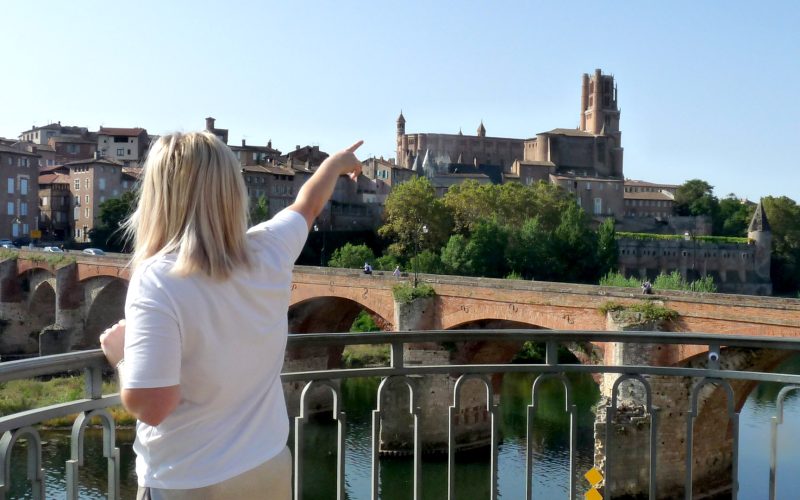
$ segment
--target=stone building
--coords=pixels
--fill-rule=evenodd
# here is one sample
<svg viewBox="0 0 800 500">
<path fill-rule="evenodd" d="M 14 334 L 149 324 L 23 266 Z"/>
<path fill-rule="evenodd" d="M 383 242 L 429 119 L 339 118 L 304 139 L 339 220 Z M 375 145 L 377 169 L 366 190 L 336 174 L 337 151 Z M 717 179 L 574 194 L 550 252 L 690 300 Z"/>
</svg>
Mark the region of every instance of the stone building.
<svg viewBox="0 0 800 500">
<path fill-rule="evenodd" d="M 488 137 L 482 121 L 475 136 L 459 134 L 406 133 L 406 120 L 402 112 L 397 120 L 396 141 L 397 165 L 420 172 L 420 168 L 431 178 L 467 173 L 463 168 L 456 172 L 449 164 L 470 165 L 494 182 L 515 181 L 529 185 L 541 180 L 561 185 L 573 192 L 586 211 L 597 218 L 621 217 L 624 211 L 623 184 L 623 159 L 617 91 L 613 76 L 603 74 L 598 68 L 593 75 L 584 74 L 582 80 L 579 125 L 576 129 L 556 128 L 527 139 Z M 433 175 L 425 164 L 426 160 L 436 165 L 437 172 Z M 495 168 L 501 173 L 499 181 L 495 181 L 492 174 Z M 450 179 L 454 184 L 458 179 Z"/>
<path fill-rule="evenodd" d="M 247 166 L 273 164 L 281 155 L 280 151 L 272 147 L 272 141 L 268 140 L 266 146 L 260 146 L 247 144 L 245 139 L 242 139 L 241 146 L 229 146 L 234 153 L 242 166 Z"/>
<path fill-rule="evenodd" d="M 83 160 L 93 158 L 97 150 L 97 139 L 90 133 L 85 135 L 62 135 L 51 137 L 48 144 L 54 149 L 56 165 L 62 165 L 74 161 Z"/>
<path fill-rule="evenodd" d="M 772 292 L 770 273 L 772 235 L 770 226 L 763 205 L 759 203 L 748 230 L 748 243 L 708 242 L 687 231 L 682 239 L 643 239 L 619 238 L 619 271 L 627 276 L 652 279 L 660 273 L 670 273 L 677 270 L 686 280 L 691 281 L 707 276 L 713 277 L 719 292 L 769 296 Z"/>
<path fill-rule="evenodd" d="M 97 134 L 97 150 L 102 157 L 116 161 L 121 163 L 125 166 L 140 166 L 146 152 L 149 146 L 149 137 L 146 130 L 142 128 L 111 128 L 101 127 Z"/>
<path fill-rule="evenodd" d="M 373 157 L 362 161 L 362 175 L 369 179 L 385 182 L 388 186 L 395 186 L 407 181 L 414 176 L 414 172 L 410 169 L 399 166 L 392 161 Z"/>
<path fill-rule="evenodd" d="M 35 182 L 38 177 L 39 161 L 40 157 L 21 148 L 0 144 L 0 179 L 4 180 L 4 187 L 0 192 L 0 239 L 9 239 L 30 238 L 31 230 L 36 228 L 38 215 L 37 204 L 37 186 Z"/>
<path fill-rule="evenodd" d="M 72 136 L 85 137 L 90 133 L 86 127 L 70 126 L 62 126 L 60 121 L 40 127 L 32 126 L 31 129 L 23 132 L 18 136 L 19 140 L 29 142 L 40 145 L 48 145 L 51 138 L 59 136 Z"/>
<path fill-rule="evenodd" d="M 99 205 L 108 199 L 120 197 L 123 192 L 133 189 L 135 179 L 123 171 L 123 163 L 100 157 L 72 162 L 64 165 L 69 171 L 70 193 L 72 200 L 72 214 L 69 218 L 71 234 L 75 241 L 80 243 L 89 241 L 89 231 L 95 227 L 99 216 Z"/>
<path fill-rule="evenodd" d="M 42 172 L 38 177 L 39 197 L 39 228 L 42 234 L 41 239 L 48 241 L 59 241 L 67 239 L 71 236 L 69 220 L 72 195 L 70 189 L 70 175 L 54 170 Z"/>
<path fill-rule="evenodd" d="M 228 129 L 220 129 L 215 127 L 215 118 L 211 117 L 207 117 L 205 120 L 206 125 L 205 130 L 215 135 L 226 144 L 228 143 Z"/>
<path fill-rule="evenodd" d="M 641 217 L 655 219 L 661 221 L 674 216 L 675 194 L 679 186 L 668 184 L 659 184 L 636 180 L 626 179 L 624 183 L 624 217 Z"/>
</svg>

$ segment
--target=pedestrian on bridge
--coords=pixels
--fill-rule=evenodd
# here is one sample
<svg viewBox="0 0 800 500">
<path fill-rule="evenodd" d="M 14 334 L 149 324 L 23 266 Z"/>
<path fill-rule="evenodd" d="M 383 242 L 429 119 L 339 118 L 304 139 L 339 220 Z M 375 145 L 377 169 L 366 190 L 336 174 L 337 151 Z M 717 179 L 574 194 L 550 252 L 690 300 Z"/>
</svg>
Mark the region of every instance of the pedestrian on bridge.
<svg viewBox="0 0 800 500">
<path fill-rule="evenodd" d="M 109 362 L 119 368 L 122 403 L 138 419 L 135 445 L 139 499 L 291 499 L 292 460 L 287 444 L 289 425 L 280 376 L 287 338 L 287 318 L 293 264 L 302 250 L 310 228 L 332 194 L 339 176 L 347 174 L 355 181 L 362 168 L 354 153 L 360 142 L 327 158 L 300 190 L 294 203 L 268 221 L 247 229 L 248 198 L 239 163 L 230 149 L 210 132 L 166 134 L 156 141 L 145 161 L 137 208 L 124 226 L 133 240 L 133 273 L 127 293 L 125 319 L 105 331 L 99 340 Z"/>
</svg>

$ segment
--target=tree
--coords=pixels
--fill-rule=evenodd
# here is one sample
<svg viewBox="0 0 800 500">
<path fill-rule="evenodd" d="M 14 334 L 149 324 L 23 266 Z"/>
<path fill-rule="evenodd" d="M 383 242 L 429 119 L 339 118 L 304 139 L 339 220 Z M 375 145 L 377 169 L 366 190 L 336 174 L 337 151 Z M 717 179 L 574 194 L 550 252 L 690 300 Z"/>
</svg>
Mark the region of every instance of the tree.
<svg viewBox="0 0 800 500">
<path fill-rule="evenodd" d="M 755 205 L 751 205 L 740 201 L 733 192 L 726 197 L 720 200 L 719 199 L 717 216 L 713 219 L 713 234 L 723 236 L 737 236 L 741 237 L 746 236 L 749 223 L 755 210 Z"/>
<path fill-rule="evenodd" d="M 597 241 L 595 236 L 589 227 L 587 214 L 576 203 L 571 203 L 563 214 L 560 222 L 553 234 L 553 242 L 550 250 L 555 259 L 553 267 L 555 278 L 561 281 L 572 282 L 595 282 L 598 278 L 595 258 Z"/>
<path fill-rule="evenodd" d="M 131 191 L 126 191 L 118 198 L 111 198 L 99 204 L 99 223 L 93 229 L 89 231 L 89 237 L 93 244 L 107 251 L 120 252 L 127 250 L 126 245 L 125 236 L 120 229 L 122 223 L 126 220 L 136 207 L 138 201 L 135 193 Z"/>
<path fill-rule="evenodd" d="M 376 323 L 371 315 L 367 311 L 362 309 L 356 317 L 351 326 L 350 332 L 367 332 L 380 331 L 380 327 Z"/>
<path fill-rule="evenodd" d="M 505 257 L 505 252 L 508 245 L 508 233 L 505 228 L 492 219 L 488 219 L 478 222 L 465 248 L 466 266 L 468 271 L 474 276 L 495 277 L 504 277 L 507 273 L 507 265 Z"/>
<path fill-rule="evenodd" d="M 540 221 L 539 216 L 525 221 L 521 227 L 509 227 L 509 242 L 506 251 L 506 260 L 509 268 L 518 273 L 525 279 L 546 279 L 551 270 L 554 257 L 550 251 L 551 237 L 552 233 L 544 230 Z"/>
<path fill-rule="evenodd" d="M 714 218 L 718 209 L 718 200 L 713 194 L 713 187 L 705 181 L 697 179 L 686 181 L 686 182 L 677 188 L 675 195 L 675 209 L 677 214 L 683 216 L 697 216 L 706 215 Z"/>
<path fill-rule="evenodd" d="M 389 250 L 396 256 L 409 260 L 415 252 L 426 250 L 437 251 L 446 242 L 451 230 L 452 222 L 449 212 L 442 202 L 436 198 L 434 189 L 426 177 L 416 177 L 394 188 L 388 197 L 384 209 L 384 225 L 377 230 L 380 235 L 395 240 Z"/>
<path fill-rule="evenodd" d="M 262 194 L 256 201 L 250 205 L 250 212 L 249 216 L 252 225 L 256 225 L 269 219 L 269 201 L 267 197 Z"/>
<path fill-rule="evenodd" d="M 373 251 L 367 246 L 363 244 L 357 245 L 347 244 L 335 250 L 328 263 L 329 267 L 350 268 L 362 268 L 365 262 L 373 262 L 375 258 Z"/>
<path fill-rule="evenodd" d="M 615 222 L 613 218 L 607 218 L 599 227 L 597 233 L 597 270 L 599 275 L 603 276 L 612 271 L 616 271 L 618 266 L 619 250 L 615 232 Z"/>
<path fill-rule="evenodd" d="M 461 234 L 454 234 L 449 239 L 446 245 L 441 252 L 441 261 L 446 271 L 451 274 L 460 275 L 465 275 L 469 274 L 467 267 L 467 259 L 466 252 L 467 238 Z"/>
<path fill-rule="evenodd" d="M 800 207 L 794 200 L 785 197 L 766 197 L 762 199 L 763 206 L 770 224 L 772 233 L 772 256 L 771 277 L 775 293 L 779 294 L 796 295 L 800 290 Z"/>
</svg>

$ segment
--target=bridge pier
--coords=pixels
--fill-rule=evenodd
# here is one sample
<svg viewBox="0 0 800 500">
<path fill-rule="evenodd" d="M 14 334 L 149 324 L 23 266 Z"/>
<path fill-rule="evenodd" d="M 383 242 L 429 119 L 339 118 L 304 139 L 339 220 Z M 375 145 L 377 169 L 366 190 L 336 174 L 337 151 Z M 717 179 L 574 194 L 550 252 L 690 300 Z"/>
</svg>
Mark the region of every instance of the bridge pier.
<svg viewBox="0 0 800 500">
<path fill-rule="evenodd" d="M 447 453 L 449 408 L 453 403 L 453 393 L 457 377 L 446 375 L 430 375 L 423 377 L 412 377 L 415 393 L 415 404 L 420 410 L 419 422 L 422 448 L 423 453 Z M 456 451 L 465 450 L 489 445 L 491 441 L 491 421 L 487 407 L 485 386 L 478 381 L 468 381 L 460 391 L 461 404 L 452 423 L 455 433 Z M 403 386 L 398 385 L 388 391 L 386 398 L 386 407 L 395 409 L 390 418 L 384 418 L 381 428 L 381 453 L 402 454 L 411 453 L 413 444 L 413 422 L 408 411 L 409 407 L 408 390 Z M 436 297 L 417 299 L 408 303 L 395 302 L 394 324 L 398 331 L 437 329 L 436 306 Z M 402 357 L 405 365 L 446 365 L 452 362 L 453 350 L 433 342 L 407 345 Z M 493 394 L 491 405 L 499 403 L 499 394 Z"/>
<path fill-rule="evenodd" d="M 60 337 L 64 337 L 53 345 L 66 345 L 68 351 L 79 347 L 76 333 L 82 330 L 84 323 L 83 297 L 82 288 L 78 278 L 78 267 L 76 263 L 70 263 L 55 270 L 56 278 L 56 319 L 52 329 L 46 329 L 49 335 Z"/>
<path fill-rule="evenodd" d="M 701 379 L 685 377 L 642 376 L 649 383 L 652 406 L 656 408 L 656 489 L 659 500 L 685 497 L 688 419 L 692 417 L 692 469 L 694 498 L 705 498 L 731 491 L 733 478 L 733 437 L 736 427 L 730 412 L 738 412 L 755 384 L 747 381 L 731 381 L 730 386 L 735 399 L 731 401 L 724 386 L 711 383 L 703 385 L 697 394 L 697 411 L 690 416 L 692 396 Z M 614 374 L 604 374 L 601 386 L 601 399 L 595 421 L 595 466 L 605 473 L 604 498 L 647 495 L 650 487 L 650 442 L 653 413 L 647 410 L 647 391 L 640 381 L 626 380 L 619 384 L 609 435 L 610 442 L 606 442 L 606 423 L 614 382 L 621 376 Z M 680 365 L 693 368 L 708 368 L 707 352 L 703 352 L 677 363 L 671 358 L 676 352 L 662 345 L 635 345 L 610 343 L 605 350 L 605 365 Z M 785 354 L 770 351 L 741 349 L 726 349 L 721 352 L 720 369 L 768 371 L 784 359 Z M 633 324 L 608 315 L 609 331 L 644 330 L 663 331 L 663 323 Z"/>
</svg>

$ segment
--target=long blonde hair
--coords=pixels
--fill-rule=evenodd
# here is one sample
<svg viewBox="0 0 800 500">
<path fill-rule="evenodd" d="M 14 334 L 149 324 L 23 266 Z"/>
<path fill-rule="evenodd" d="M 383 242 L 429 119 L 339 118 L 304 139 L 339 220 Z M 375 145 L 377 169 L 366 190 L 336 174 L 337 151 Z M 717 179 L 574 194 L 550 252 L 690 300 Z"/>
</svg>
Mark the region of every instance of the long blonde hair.
<svg viewBox="0 0 800 500">
<path fill-rule="evenodd" d="M 248 215 L 248 196 L 238 161 L 231 150 L 213 134 L 206 132 L 195 132 L 184 134 L 178 132 L 160 137 L 150 149 L 144 164 L 137 208 L 124 224 L 123 229 L 133 239 L 134 249 L 132 262 L 134 266 L 153 256 L 177 253 L 177 259 L 172 271 L 180 276 L 202 273 L 216 280 L 225 280 L 236 268 L 249 267 L 251 259 L 246 242 Z"/>
</svg>

